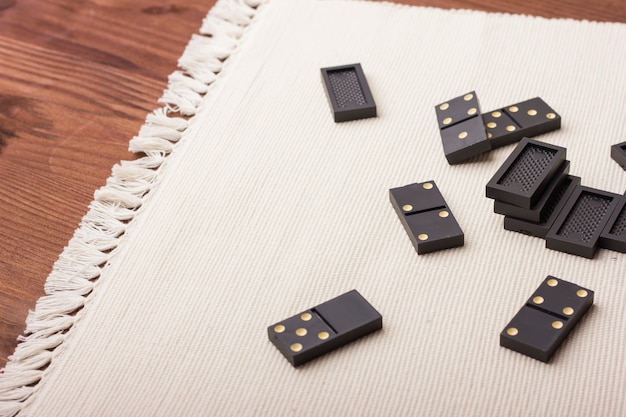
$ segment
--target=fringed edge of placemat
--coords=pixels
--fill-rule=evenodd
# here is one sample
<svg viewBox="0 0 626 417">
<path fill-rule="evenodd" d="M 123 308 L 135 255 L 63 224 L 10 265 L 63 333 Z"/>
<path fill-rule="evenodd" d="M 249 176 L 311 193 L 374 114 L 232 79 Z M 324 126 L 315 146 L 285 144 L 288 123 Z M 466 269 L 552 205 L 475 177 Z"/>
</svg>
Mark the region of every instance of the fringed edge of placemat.
<svg viewBox="0 0 626 417">
<path fill-rule="evenodd" d="M 181 68 L 170 75 L 167 88 L 158 102 L 164 106 L 148 115 L 138 134 L 129 142 L 129 151 L 144 155 L 136 160 L 122 162 L 114 166 L 105 186 L 95 192 L 94 199 L 70 241 L 55 263 L 45 283 L 45 294 L 37 301 L 35 310 L 28 313 L 25 333 L 18 337 L 19 344 L 0 373 L 0 417 L 13 417 L 20 413 L 38 387 L 69 331 L 80 318 L 78 314 L 92 295 L 97 281 L 115 256 L 130 223 L 136 217 L 160 174 L 160 168 L 183 135 L 205 96 L 210 93 L 212 85 L 218 78 L 229 58 L 238 47 L 245 31 L 258 13 L 259 7 L 268 0 L 218 0 L 203 21 L 198 35 L 193 35 L 177 64 Z"/>
</svg>

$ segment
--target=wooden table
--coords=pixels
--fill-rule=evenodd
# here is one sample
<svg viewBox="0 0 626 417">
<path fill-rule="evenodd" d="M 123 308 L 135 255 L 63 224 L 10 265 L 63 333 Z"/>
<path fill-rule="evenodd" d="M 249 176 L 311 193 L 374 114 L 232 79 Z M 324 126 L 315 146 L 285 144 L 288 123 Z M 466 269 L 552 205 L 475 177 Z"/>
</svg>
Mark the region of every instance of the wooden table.
<svg viewBox="0 0 626 417">
<path fill-rule="evenodd" d="M 17 335 L 24 331 L 27 312 L 43 294 L 44 282 L 55 261 L 85 213 L 95 190 L 104 184 L 112 166 L 120 160 L 135 158 L 127 150 L 128 142 L 138 131 L 147 113 L 158 107 L 157 101 L 167 83 L 167 75 L 176 69 L 176 63 L 191 35 L 197 31 L 203 17 L 214 3 L 180 0 L 173 4 L 163 0 L 87 0 L 80 2 L 68 0 L 0 0 L 0 368 L 15 348 Z M 592 20 L 626 22 L 626 2 L 619 0 L 530 0 L 523 2 L 504 0 L 399 0 L 403 3 L 450 8 L 462 8 Z"/>
</svg>

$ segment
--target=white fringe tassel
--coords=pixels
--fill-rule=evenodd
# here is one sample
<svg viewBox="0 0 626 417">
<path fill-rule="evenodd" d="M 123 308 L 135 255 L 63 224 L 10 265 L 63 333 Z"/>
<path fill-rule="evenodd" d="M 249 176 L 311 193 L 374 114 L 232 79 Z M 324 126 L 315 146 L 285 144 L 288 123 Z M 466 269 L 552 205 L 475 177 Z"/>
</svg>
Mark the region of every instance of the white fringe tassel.
<svg viewBox="0 0 626 417">
<path fill-rule="evenodd" d="M 193 116 L 223 67 L 225 61 L 239 45 L 242 36 L 256 14 L 257 8 L 267 0 L 219 0 L 203 21 L 199 35 L 193 35 L 179 61 L 180 69 L 169 76 L 168 85 L 159 102 L 165 106 L 147 116 L 145 124 L 129 144 L 130 151 L 144 154 L 140 159 L 123 162 L 113 167 L 112 173 L 105 186 L 95 192 L 94 199 L 75 234 L 54 265 L 45 285 L 46 295 L 39 299 L 34 310 L 29 313 L 25 333 L 18 338 L 20 342 L 5 368 L 0 371 L 0 417 L 12 417 L 18 415 L 45 375 L 46 369 L 55 356 L 55 349 L 63 343 L 67 333 L 78 319 L 77 312 L 83 308 L 103 270 L 116 253 L 116 249 L 123 240 L 129 222 L 133 220 L 146 197 L 158 180 L 159 169 L 187 128 L 189 121 L 182 117 L 174 117 L 170 113 L 178 113 L 183 116 Z"/>
</svg>

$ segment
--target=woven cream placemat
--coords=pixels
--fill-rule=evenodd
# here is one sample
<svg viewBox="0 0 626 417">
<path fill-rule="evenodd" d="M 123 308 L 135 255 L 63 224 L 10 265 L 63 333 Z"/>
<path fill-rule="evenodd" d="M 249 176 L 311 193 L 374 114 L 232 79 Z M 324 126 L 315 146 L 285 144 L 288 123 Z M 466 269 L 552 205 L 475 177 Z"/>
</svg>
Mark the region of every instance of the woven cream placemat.
<svg viewBox="0 0 626 417">
<path fill-rule="evenodd" d="M 142 131 L 131 142 L 131 149 L 148 156 L 116 167 L 106 187 L 96 193 L 94 203 L 48 280 L 47 293 L 29 319 L 29 333 L 0 378 L 0 415 L 49 416 L 384 416 L 558 416 L 617 416 L 626 414 L 626 255 L 602 249 L 590 260 L 546 249 L 542 240 L 506 231 L 485 195 L 485 185 L 514 147 L 508 146 L 451 167 L 443 156 L 433 105 L 475 89 L 485 111 L 540 95 L 563 116 L 563 128 L 538 138 L 566 148 L 572 174 L 582 178 L 582 184 L 621 194 L 626 188 L 626 174 L 610 157 L 610 145 L 626 140 L 626 25 L 432 9 L 351 1 L 271 0 L 260 6 L 240 0 L 220 0 L 187 48 L 162 100 L 166 108 L 150 115 Z M 266 326 L 355 288 L 382 313 L 385 329 L 294 370 L 267 339 Z M 548 273 L 595 290 L 595 305 L 547 365 L 499 346 L 499 333 Z M 435 180 L 465 233 L 465 246 L 418 257 L 388 200 L 388 188 L 427 180 Z M 361 62 L 378 107 L 377 118 L 334 124 L 319 75 L 321 67 Z M 169 117 L 175 110 L 191 116 L 189 120 Z"/>
</svg>

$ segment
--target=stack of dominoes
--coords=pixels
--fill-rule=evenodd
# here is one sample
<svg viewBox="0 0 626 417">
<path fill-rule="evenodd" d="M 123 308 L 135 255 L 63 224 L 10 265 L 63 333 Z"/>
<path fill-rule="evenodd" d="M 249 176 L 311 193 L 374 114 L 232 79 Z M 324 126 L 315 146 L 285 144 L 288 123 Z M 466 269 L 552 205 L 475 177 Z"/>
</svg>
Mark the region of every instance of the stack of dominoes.
<svg viewBox="0 0 626 417">
<path fill-rule="evenodd" d="M 487 184 L 486 191 L 487 197 L 495 199 L 494 212 L 505 215 L 503 228 L 510 230 L 545 239 L 547 248 L 562 251 L 592 259 L 598 246 L 626 253 L 626 193 L 622 196 L 609 192 L 582 186 L 580 177 L 569 175 L 570 161 L 566 160 L 566 149 L 561 147 L 527 138 L 523 138 L 515 149 Z"/>
</svg>

